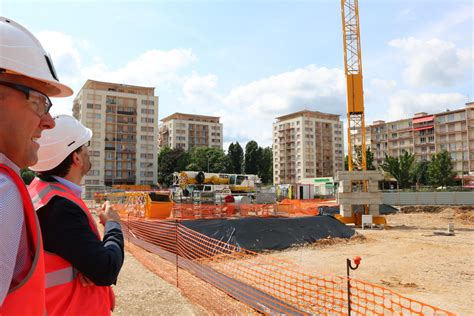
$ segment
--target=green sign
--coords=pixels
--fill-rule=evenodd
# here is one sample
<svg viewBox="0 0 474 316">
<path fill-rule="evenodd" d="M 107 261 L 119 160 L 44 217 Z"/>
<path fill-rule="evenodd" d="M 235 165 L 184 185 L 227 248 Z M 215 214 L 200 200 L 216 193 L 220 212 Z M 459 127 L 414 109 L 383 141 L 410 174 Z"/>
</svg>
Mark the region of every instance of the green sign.
<svg viewBox="0 0 474 316">
<path fill-rule="evenodd" d="M 329 182 L 332 180 L 329 178 L 316 178 L 315 177 L 314 182 L 326 182 L 324 183 Z"/>
</svg>

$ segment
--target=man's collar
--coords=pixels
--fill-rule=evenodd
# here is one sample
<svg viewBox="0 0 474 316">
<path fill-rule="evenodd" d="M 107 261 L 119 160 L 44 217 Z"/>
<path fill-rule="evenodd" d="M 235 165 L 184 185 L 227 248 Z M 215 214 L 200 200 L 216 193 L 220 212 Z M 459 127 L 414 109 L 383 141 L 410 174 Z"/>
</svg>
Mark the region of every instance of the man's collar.
<svg viewBox="0 0 474 316">
<path fill-rule="evenodd" d="M 77 197 L 81 198 L 82 192 L 82 187 L 70 181 L 60 177 L 56 176 L 53 175 L 52 178 L 53 178 L 73 191 L 73 192 Z"/>
</svg>

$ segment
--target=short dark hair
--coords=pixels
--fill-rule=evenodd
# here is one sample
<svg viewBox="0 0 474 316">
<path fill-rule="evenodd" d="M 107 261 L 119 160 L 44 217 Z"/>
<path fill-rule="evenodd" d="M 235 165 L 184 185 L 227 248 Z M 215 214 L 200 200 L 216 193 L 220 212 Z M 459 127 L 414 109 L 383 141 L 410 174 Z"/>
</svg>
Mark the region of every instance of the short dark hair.
<svg viewBox="0 0 474 316">
<path fill-rule="evenodd" d="M 83 146 L 81 146 L 75 150 L 68 155 L 59 165 L 54 168 L 50 170 L 38 172 L 39 175 L 48 176 L 54 176 L 63 177 L 67 175 L 70 170 L 71 166 L 72 166 L 73 158 L 72 158 L 74 153 L 78 153 L 82 151 Z"/>
</svg>

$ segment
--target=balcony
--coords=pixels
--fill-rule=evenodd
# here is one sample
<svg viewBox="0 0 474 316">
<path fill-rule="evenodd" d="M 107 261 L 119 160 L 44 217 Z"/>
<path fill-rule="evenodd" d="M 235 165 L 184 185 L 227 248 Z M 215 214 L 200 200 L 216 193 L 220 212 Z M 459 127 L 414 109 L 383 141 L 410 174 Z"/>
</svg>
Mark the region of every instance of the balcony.
<svg viewBox="0 0 474 316">
<path fill-rule="evenodd" d="M 117 111 L 118 114 L 125 115 L 132 115 L 136 116 L 137 114 L 136 112 L 130 111 Z"/>
</svg>

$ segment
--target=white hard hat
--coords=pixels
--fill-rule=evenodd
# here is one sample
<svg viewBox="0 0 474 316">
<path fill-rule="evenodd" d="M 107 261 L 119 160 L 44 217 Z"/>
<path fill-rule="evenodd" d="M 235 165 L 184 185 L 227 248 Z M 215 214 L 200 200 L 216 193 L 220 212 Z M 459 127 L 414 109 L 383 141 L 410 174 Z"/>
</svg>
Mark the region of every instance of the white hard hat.
<svg viewBox="0 0 474 316">
<path fill-rule="evenodd" d="M 4 17 L 0 17 L 0 80 L 23 85 L 37 90 L 51 97 L 66 97 L 72 95 L 72 89 L 67 86 L 60 83 L 58 79 L 51 59 L 35 36 L 25 28 L 19 24 L 11 20 Z"/>
<path fill-rule="evenodd" d="M 46 171 L 54 169 L 56 167 L 72 152 L 88 142 L 92 136 L 92 131 L 83 125 L 75 118 L 69 115 L 59 115 L 54 118 L 55 122 L 55 127 L 52 129 L 43 130 L 41 138 L 37 139 L 40 146 L 38 153 L 38 162 L 33 166 L 28 168 L 34 171 Z"/>
</svg>

